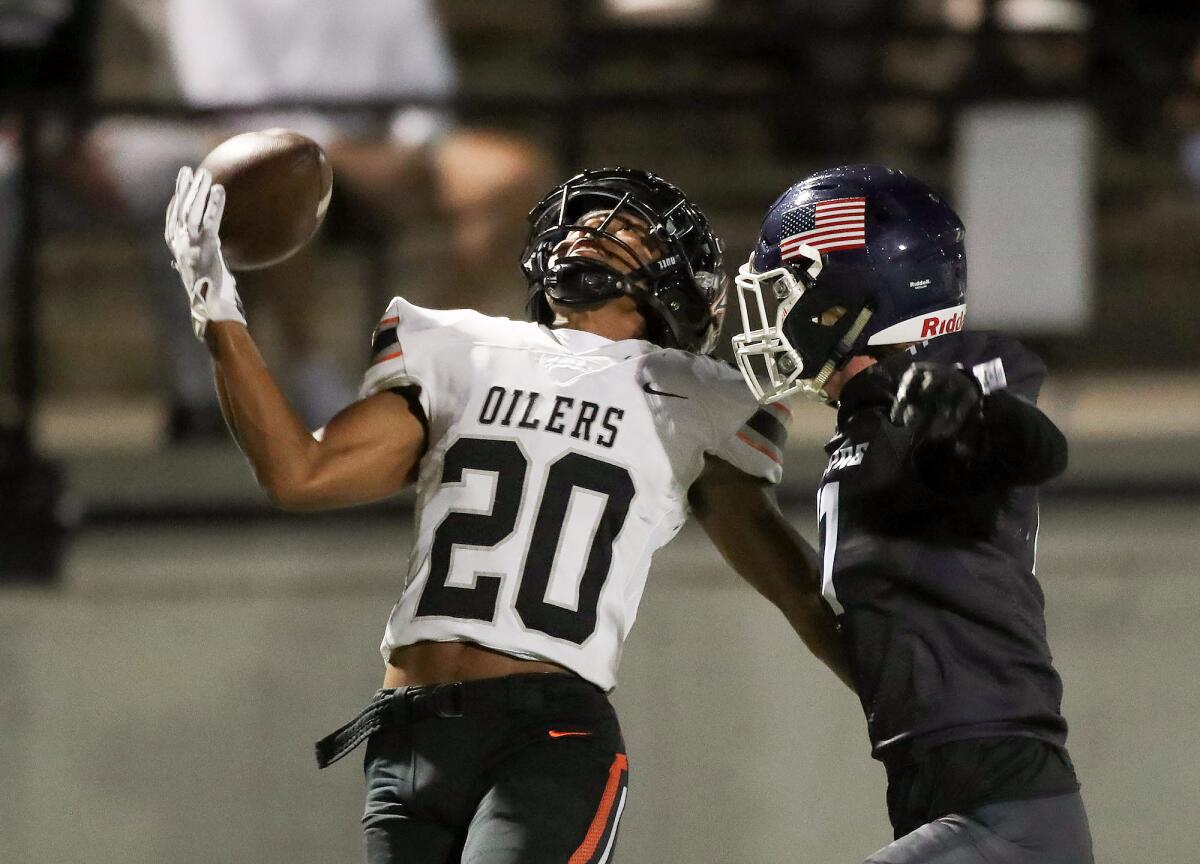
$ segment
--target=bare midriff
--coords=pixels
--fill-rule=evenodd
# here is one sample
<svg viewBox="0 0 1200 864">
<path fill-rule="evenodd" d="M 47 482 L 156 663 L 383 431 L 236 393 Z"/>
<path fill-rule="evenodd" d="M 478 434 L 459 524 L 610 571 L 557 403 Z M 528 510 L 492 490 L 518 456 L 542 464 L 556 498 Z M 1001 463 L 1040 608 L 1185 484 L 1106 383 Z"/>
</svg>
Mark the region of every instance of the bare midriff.
<svg viewBox="0 0 1200 864">
<path fill-rule="evenodd" d="M 550 662 L 522 659 L 467 642 L 421 642 L 393 649 L 389 657 L 383 687 L 390 688 L 490 678 L 533 673 L 570 673 L 563 667 Z"/>
</svg>

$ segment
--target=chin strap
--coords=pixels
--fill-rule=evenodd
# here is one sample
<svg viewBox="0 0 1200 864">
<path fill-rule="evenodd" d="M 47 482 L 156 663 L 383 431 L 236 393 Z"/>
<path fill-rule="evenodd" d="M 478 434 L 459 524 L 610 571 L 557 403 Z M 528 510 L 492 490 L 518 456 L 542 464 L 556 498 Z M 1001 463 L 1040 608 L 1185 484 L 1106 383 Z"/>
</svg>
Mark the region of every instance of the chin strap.
<svg viewBox="0 0 1200 864">
<path fill-rule="evenodd" d="M 627 277 L 593 260 L 584 258 L 565 258 L 555 264 L 543 278 L 544 291 L 548 297 L 559 303 L 569 306 L 588 306 L 595 305 L 629 292 Z"/>
</svg>

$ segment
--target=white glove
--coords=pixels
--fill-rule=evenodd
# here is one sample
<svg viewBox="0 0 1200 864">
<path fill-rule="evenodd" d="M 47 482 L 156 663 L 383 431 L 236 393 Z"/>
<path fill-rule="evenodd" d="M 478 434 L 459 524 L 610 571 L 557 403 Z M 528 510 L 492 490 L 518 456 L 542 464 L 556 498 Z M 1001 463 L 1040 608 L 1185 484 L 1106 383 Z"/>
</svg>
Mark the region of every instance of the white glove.
<svg viewBox="0 0 1200 864">
<path fill-rule="evenodd" d="M 203 342 L 208 321 L 234 321 L 245 324 L 244 309 L 236 290 L 236 283 L 221 254 L 218 232 L 225 203 L 225 189 L 220 185 L 213 185 L 211 174 L 203 169 L 196 172 L 185 166 L 179 170 L 175 192 L 166 212 L 165 240 L 174 257 L 174 267 L 179 273 L 188 295 L 193 328 L 197 338 Z"/>
</svg>

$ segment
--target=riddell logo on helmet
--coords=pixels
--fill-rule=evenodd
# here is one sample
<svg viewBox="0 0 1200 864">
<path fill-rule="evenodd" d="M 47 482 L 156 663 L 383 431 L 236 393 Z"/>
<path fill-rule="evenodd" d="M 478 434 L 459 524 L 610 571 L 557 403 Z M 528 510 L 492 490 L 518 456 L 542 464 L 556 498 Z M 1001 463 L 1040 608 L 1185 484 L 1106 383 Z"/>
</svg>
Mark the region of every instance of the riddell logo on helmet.
<svg viewBox="0 0 1200 864">
<path fill-rule="evenodd" d="M 923 319 L 920 338 L 924 339 L 955 332 L 961 330 L 965 321 L 965 314 L 960 311 L 948 317 L 932 316 Z"/>
</svg>

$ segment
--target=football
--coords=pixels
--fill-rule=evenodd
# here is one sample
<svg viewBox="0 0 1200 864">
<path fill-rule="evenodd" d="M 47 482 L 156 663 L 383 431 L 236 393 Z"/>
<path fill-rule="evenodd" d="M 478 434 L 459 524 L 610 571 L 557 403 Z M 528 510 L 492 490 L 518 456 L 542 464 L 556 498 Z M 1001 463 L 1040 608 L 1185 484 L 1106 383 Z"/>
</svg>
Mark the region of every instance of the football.
<svg viewBox="0 0 1200 864">
<path fill-rule="evenodd" d="M 316 142 L 297 132 L 279 128 L 236 135 L 221 143 L 206 156 L 200 166 L 212 174 L 214 183 L 223 185 L 226 191 L 226 203 L 220 229 L 221 247 L 228 266 L 234 270 L 261 269 L 284 260 L 295 253 L 311 239 L 323 221 L 332 190 L 332 171 L 326 155 Z"/>
</svg>

